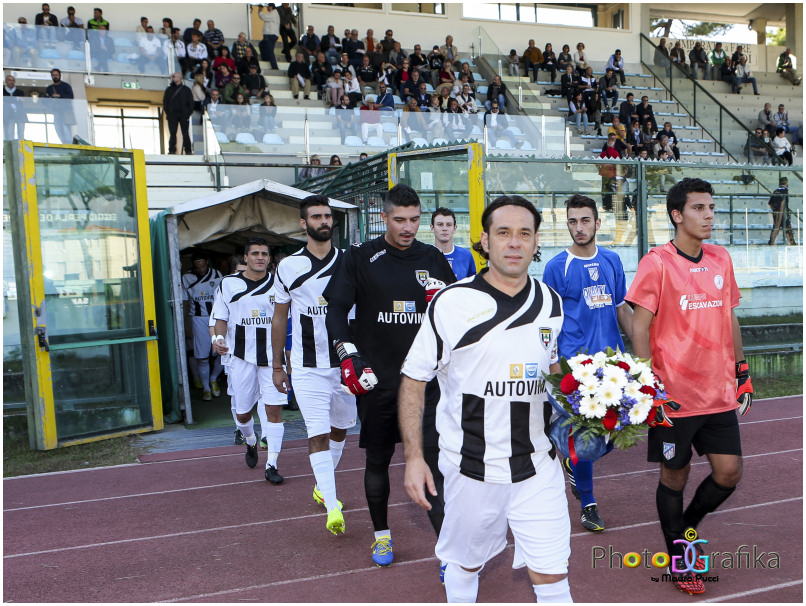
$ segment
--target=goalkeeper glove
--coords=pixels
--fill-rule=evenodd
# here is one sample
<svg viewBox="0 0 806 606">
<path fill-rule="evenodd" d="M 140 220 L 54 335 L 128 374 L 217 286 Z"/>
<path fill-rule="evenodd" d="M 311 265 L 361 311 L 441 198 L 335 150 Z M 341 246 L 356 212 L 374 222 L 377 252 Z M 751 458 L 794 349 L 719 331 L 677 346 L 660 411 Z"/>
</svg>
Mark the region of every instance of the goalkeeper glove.
<svg viewBox="0 0 806 606">
<path fill-rule="evenodd" d="M 443 281 L 433 278 L 429 277 L 426 284 L 425 288 L 426 292 L 426 302 L 430 303 L 434 296 L 441 290 L 447 286 Z"/>
<path fill-rule="evenodd" d="M 754 390 L 749 372 L 749 366 L 745 360 L 736 363 L 736 377 L 738 381 L 737 400 L 740 405 L 739 408 L 740 413 L 743 417 L 750 410 L 752 403 Z"/>
<path fill-rule="evenodd" d="M 354 344 L 347 342 L 336 342 L 335 346 L 341 362 L 341 369 L 342 389 L 347 393 L 353 395 L 362 395 L 373 389 L 378 381 L 373 371 L 360 357 Z"/>
</svg>

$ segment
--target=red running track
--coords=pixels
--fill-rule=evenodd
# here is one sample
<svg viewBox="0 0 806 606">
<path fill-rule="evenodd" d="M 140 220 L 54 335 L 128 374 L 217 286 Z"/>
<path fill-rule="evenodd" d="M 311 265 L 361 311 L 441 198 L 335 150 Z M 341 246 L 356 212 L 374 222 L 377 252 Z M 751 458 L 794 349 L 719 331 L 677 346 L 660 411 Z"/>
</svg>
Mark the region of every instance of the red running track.
<svg viewBox="0 0 806 606">
<path fill-rule="evenodd" d="M 142 464 L 5 479 L 4 484 L 4 601 L 27 602 L 445 602 L 434 552 L 435 537 L 424 510 L 411 503 L 404 490 L 402 448 L 393 461 L 389 517 L 395 543 L 395 564 L 383 570 L 370 563 L 371 526 L 363 495 L 363 454 L 351 436 L 337 474 L 340 499 L 344 501 L 347 533 L 336 537 L 326 531 L 324 510 L 311 499 L 313 481 L 304 441 L 286 442 L 279 464 L 287 482 L 275 487 L 263 480 L 264 459 L 254 470 L 245 466 L 242 446 L 146 456 Z M 745 462 L 743 480 L 732 497 L 700 526 L 700 537 L 709 540 L 707 553 L 720 552 L 713 574 L 720 580 L 708 584 L 706 594 L 692 597 L 651 578 L 660 576 L 655 568 L 618 568 L 619 556 L 594 561 L 594 555 L 664 550 L 655 509 L 658 469 L 646 462 L 644 445 L 605 457 L 595 468 L 597 500 L 608 530 L 594 535 L 579 525 L 579 504 L 568 492 L 573 535 L 569 579 L 576 602 L 803 602 L 803 431 L 803 397 L 756 401 L 750 414 L 740 420 Z M 512 570 L 511 535 L 509 547 L 481 571 L 479 602 L 530 602 L 535 600 L 525 570 Z M 709 470 L 706 459 L 695 459 L 685 503 Z M 778 568 L 761 568 L 769 563 L 773 551 L 779 558 Z"/>
</svg>

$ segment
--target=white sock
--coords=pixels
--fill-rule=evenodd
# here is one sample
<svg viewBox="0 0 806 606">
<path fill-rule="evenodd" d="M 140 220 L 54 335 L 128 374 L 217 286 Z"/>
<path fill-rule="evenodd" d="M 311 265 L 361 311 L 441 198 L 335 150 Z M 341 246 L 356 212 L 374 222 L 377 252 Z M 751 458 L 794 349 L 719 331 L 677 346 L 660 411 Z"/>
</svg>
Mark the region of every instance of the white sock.
<svg viewBox="0 0 806 606">
<path fill-rule="evenodd" d="M 458 565 L 450 562 L 447 566 L 444 577 L 447 601 L 450 603 L 474 603 L 477 599 L 479 579 L 478 571 L 468 571 Z"/>
<path fill-rule="evenodd" d="M 261 430 L 261 437 L 265 437 L 267 434 L 267 430 L 269 423 L 267 416 L 266 408 L 262 400 L 258 400 L 257 405 L 257 411 L 260 422 Z"/>
<path fill-rule="evenodd" d="M 337 468 L 343 453 L 344 447 L 346 442 L 346 438 L 344 441 L 338 442 L 331 440 L 329 442 L 330 453 L 332 457 L 334 471 Z"/>
<path fill-rule="evenodd" d="M 217 355 L 214 358 L 213 369 L 211 375 L 211 381 L 217 381 L 223 371 L 223 367 L 221 363 L 221 357 Z"/>
<path fill-rule="evenodd" d="M 331 454 L 327 451 L 320 451 L 309 455 L 311 465 L 316 481 L 317 486 L 324 499 L 326 508 L 328 513 L 332 508 L 337 506 L 337 495 L 334 468 Z"/>
<path fill-rule="evenodd" d="M 560 581 L 549 584 L 533 585 L 533 589 L 538 603 L 574 603 L 570 593 L 570 588 L 567 577 Z M 446 575 L 446 589 L 447 587 L 447 573 Z"/>
<path fill-rule="evenodd" d="M 264 435 L 266 438 L 268 455 L 267 466 L 270 465 L 277 467 L 277 460 L 281 450 L 284 431 L 284 423 L 273 423 L 267 422 L 267 426 Z"/>
<path fill-rule="evenodd" d="M 391 533 L 389 529 L 385 529 L 387 530 L 377 531 L 374 532 L 375 538 L 376 541 L 380 539 L 382 537 L 389 537 L 391 540 Z"/>
<path fill-rule="evenodd" d="M 199 373 L 199 367 L 198 362 L 195 357 L 188 357 L 187 364 L 189 369 L 194 380 L 200 380 Z"/>
<path fill-rule="evenodd" d="M 197 359 L 198 367 L 200 378 L 202 385 L 204 391 L 210 391 L 210 374 L 209 359 Z"/>
<path fill-rule="evenodd" d="M 235 397 L 231 395 L 231 412 L 236 425 L 237 426 L 238 424 Z"/>
<path fill-rule="evenodd" d="M 254 445 L 256 441 L 256 438 L 254 434 L 254 421 L 251 417 L 247 423 L 242 423 L 236 420 L 236 425 L 241 431 L 242 435 L 246 438 L 247 444 Z"/>
</svg>

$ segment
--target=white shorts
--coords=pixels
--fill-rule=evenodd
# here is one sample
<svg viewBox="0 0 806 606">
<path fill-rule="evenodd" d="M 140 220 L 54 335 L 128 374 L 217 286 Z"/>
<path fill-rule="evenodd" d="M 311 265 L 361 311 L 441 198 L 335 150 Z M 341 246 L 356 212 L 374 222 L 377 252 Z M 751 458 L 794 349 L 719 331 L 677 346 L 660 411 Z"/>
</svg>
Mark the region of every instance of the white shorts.
<svg viewBox="0 0 806 606">
<path fill-rule="evenodd" d="M 192 316 L 193 348 L 193 356 L 198 359 L 205 359 L 210 357 L 212 349 L 211 338 L 209 331 L 209 317 L 205 316 Z"/>
<path fill-rule="evenodd" d="M 246 414 L 252 411 L 256 401 L 260 399 L 262 403 L 270 406 L 275 405 L 284 405 L 287 401 L 286 395 L 279 392 L 275 387 L 272 380 L 272 366 L 259 366 L 246 362 L 239 358 L 232 356 L 229 367 L 228 380 L 231 384 L 236 404 L 236 414 Z"/>
<path fill-rule="evenodd" d="M 355 397 L 347 394 L 341 389 L 341 372 L 339 368 L 309 368 L 302 367 L 293 369 L 291 381 L 298 405 L 306 424 L 308 438 L 329 433 L 331 428 L 348 429 L 356 426 L 357 414 Z"/>
<path fill-rule="evenodd" d="M 532 571 L 544 574 L 566 574 L 570 555 L 570 525 L 563 473 L 558 459 L 553 460 L 547 455 L 542 458 L 535 476 L 515 484 L 498 484 L 479 481 L 465 476 L 441 453 L 438 466 L 444 477 L 445 516 L 435 551 L 440 560 L 472 569 L 482 566 L 505 548 L 507 527 L 511 528 L 515 542 L 514 569 L 526 565 Z"/>
</svg>

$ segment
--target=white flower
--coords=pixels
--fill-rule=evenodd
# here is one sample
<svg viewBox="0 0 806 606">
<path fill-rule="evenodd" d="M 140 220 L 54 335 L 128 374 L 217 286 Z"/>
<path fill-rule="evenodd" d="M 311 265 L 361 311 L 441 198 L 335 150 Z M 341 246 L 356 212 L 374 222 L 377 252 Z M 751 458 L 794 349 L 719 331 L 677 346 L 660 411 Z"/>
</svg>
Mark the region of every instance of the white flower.
<svg viewBox="0 0 806 606">
<path fill-rule="evenodd" d="M 622 392 L 620 388 L 616 386 L 611 382 L 605 382 L 596 392 L 596 399 L 604 406 L 614 406 L 618 405 L 622 397 Z M 604 411 L 601 415 L 604 416 Z"/>
<path fill-rule="evenodd" d="M 589 383 L 597 380 L 594 375 L 595 369 L 591 363 L 586 365 L 581 365 L 575 368 L 572 374 L 575 379 L 581 383 Z"/>
<path fill-rule="evenodd" d="M 582 362 L 590 358 L 587 354 L 578 354 L 567 360 L 569 364 L 573 369 L 577 366 Z"/>
<path fill-rule="evenodd" d="M 586 395 L 581 398 L 579 408 L 579 413 L 586 418 L 603 418 L 606 413 L 606 406 L 600 401 L 597 398 L 590 395 Z"/>
<path fill-rule="evenodd" d="M 598 379 L 593 375 L 589 381 L 581 382 L 578 389 L 581 395 L 587 395 L 594 396 L 596 391 L 599 387 L 599 383 Z"/>
<path fill-rule="evenodd" d="M 608 384 L 612 385 L 620 390 L 624 388 L 627 385 L 628 381 L 625 371 L 617 366 L 606 365 L 603 370 L 602 385 Z"/>
<path fill-rule="evenodd" d="M 608 359 L 607 355 L 603 352 L 598 352 L 592 356 L 593 364 L 598 367 L 602 367 Z"/>
<path fill-rule="evenodd" d="M 646 395 L 640 392 L 641 384 L 637 381 L 629 381 L 623 389 L 625 395 L 629 397 L 634 398 L 639 401 Z"/>
<path fill-rule="evenodd" d="M 654 377 L 652 371 L 647 367 L 641 370 L 639 379 L 642 384 L 652 386 L 654 385 Z"/>
<path fill-rule="evenodd" d="M 640 403 L 629 410 L 629 420 L 632 425 L 637 425 L 642 423 L 646 418 L 649 413 L 651 406 Z"/>
</svg>

